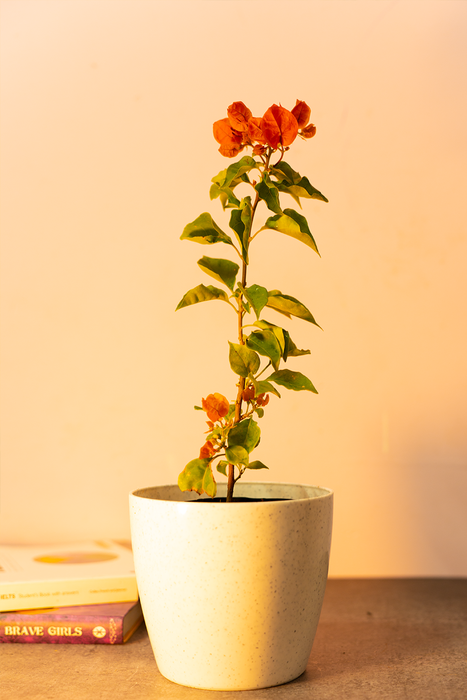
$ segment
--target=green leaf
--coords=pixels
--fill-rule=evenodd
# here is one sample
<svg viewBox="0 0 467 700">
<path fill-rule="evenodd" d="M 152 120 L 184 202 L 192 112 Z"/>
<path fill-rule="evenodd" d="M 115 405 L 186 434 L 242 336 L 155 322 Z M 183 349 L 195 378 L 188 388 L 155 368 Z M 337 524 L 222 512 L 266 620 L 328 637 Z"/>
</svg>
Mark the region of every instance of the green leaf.
<svg viewBox="0 0 467 700">
<path fill-rule="evenodd" d="M 268 329 L 274 332 L 280 344 L 282 353 L 282 358 L 286 361 L 288 357 L 295 357 L 310 354 L 310 350 L 299 350 L 291 338 L 289 333 L 284 329 L 264 320 L 260 320 L 252 324 L 263 329 Z"/>
<path fill-rule="evenodd" d="M 283 294 L 278 290 L 271 290 L 269 293 L 267 306 L 290 318 L 292 316 L 303 319 L 316 325 L 319 327 L 312 315 L 305 305 L 304 305 L 294 297 Z"/>
<path fill-rule="evenodd" d="M 285 360 L 289 357 L 296 357 L 311 354 L 311 351 L 308 349 L 298 349 L 294 342 L 292 340 L 289 335 L 289 342 L 287 356 L 288 357 L 284 357 L 284 361 Z"/>
<path fill-rule="evenodd" d="M 179 476 L 178 481 L 179 488 L 183 491 L 194 491 L 201 495 L 204 493 L 214 498 L 218 489 L 211 470 L 210 460 L 198 458 L 189 462 Z"/>
<path fill-rule="evenodd" d="M 243 260 L 248 264 L 248 247 L 249 231 L 246 227 L 242 215 L 242 210 L 238 209 L 233 209 L 231 213 L 229 224 L 230 228 L 234 231 L 240 244 L 242 256 Z"/>
<path fill-rule="evenodd" d="M 191 240 L 203 244 L 212 244 L 222 242 L 233 246 L 232 239 L 222 231 L 214 221 L 208 212 L 204 212 L 195 220 L 186 226 L 181 236 L 181 240 Z"/>
<path fill-rule="evenodd" d="M 307 194 L 305 196 L 304 194 L 298 195 L 305 197 L 313 199 L 317 199 L 327 203 L 329 201 L 319 190 L 312 186 L 307 177 L 302 177 L 298 184 L 296 186 L 301 190 L 305 190 Z"/>
<path fill-rule="evenodd" d="M 221 187 L 217 184 L 213 184 L 210 189 L 210 199 L 212 200 L 218 197 L 221 199 L 222 206 L 224 210 L 229 207 L 237 207 L 240 205 L 240 201 L 235 196 L 231 188 L 229 187 Z"/>
<path fill-rule="evenodd" d="M 245 228 L 244 239 L 246 239 L 246 245 L 248 245 L 249 237 L 251 233 L 252 216 L 252 212 L 251 197 L 247 196 L 242 199 L 240 203 L 241 215 L 241 219 L 243 223 Z"/>
<path fill-rule="evenodd" d="M 265 380 L 258 381 L 252 378 L 252 382 L 255 388 L 255 397 L 263 393 L 271 393 L 275 395 L 279 398 L 281 398 L 279 391 L 269 382 Z"/>
<path fill-rule="evenodd" d="M 261 230 L 268 229 L 272 229 L 290 236 L 306 244 L 319 254 L 314 238 L 309 230 L 306 218 L 292 209 L 284 209 L 283 214 L 268 218 Z"/>
<path fill-rule="evenodd" d="M 229 260 L 214 258 L 204 256 L 197 262 L 203 271 L 218 281 L 223 282 L 229 289 L 233 290 L 237 274 L 239 270 L 239 266 L 235 263 Z"/>
<path fill-rule="evenodd" d="M 244 448 L 249 453 L 256 447 L 259 442 L 261 434 L 261 431 L 256 421 L 254 421 L 251 417 L 240 422 L 229 431 L 228 441 L 229 447 L 240 446 Z"/>
<path fill-rule="evenodd" d="M 286 359 L 289 340 L 290 337 L 288 331 L 278 326 L 264 320 L 257 320 L 253 325 L 258 327 L 264 330 L 271 330 L 275 335 L 279 343 L 281 350 L 281 354 L 284 359 Z"/>
<path fill-rule="evenodd" d="M 245 346 L 245 345 L 236 344 L 229 342 L 230 349 L 229 352 L 229 360 L 232 370 L 238 375 L 246 378 L 250 373 L 253 374 L 257 371 L 260 365 L 260 359 L 257 353 Z"/>
<path fill-rule="evenodd" d="M 235 465 L 239 464 L 248 465 L 249 463 L 249 454 L 243 446 L 238 445 L 234 445 L 231 447 L 226 447 L 225 453 L 229 463 Z"/>
<path fill-rule="evenodd" d="M 226 292 L 211 285 L 207 286 L 201 284 L 187 292 L 177 306 L 176 310 L 198 303 L 211 300 L 222 300 L 228 302 L 228 297 Z"/>
<path fill-rule="evenodd" d="M 216 467 L 217 471 L 221 473 L 225 476 L 227 476 L 227 469 L 229 465 L 229 461 L 221 460 L 217 465 Z"/>
<path fill-rule="evenodd" d="M 230 186 L 234 181 L 239 179 L 243 175 L 248 173 L 255 168 L 259 166 L 254 159 L 250 156 L 243 156 L 240 160 L 232 164 L 226 169 L 225 174 L 225 180 L 222 184 L 225 186 Z"/>
<path fill-rule="evenodd" d="M 258 460 L 256 460 L 247 465 L 247 468 L 252 469 L 268 469 L 268 468 L 265 464 Z"/>
<path fill-rule="evenodd" d="M 324 202 L 328 202 L 328 199 L 318 190 L 312 186 L 307 178 L 303 176 L 297 184 L 289 185 L 279 182 L 276 184 L 278 191 L 290 194 L 298 203 L 300 197 L 320 200 Z"/>
<path fill-rule="evenodd" d="M 268 293 L 267 289 L 259 285 L 254 284 L 247 288 L 243 290 L 245 296 L 253 308 L 258 319 L 262 310 L 266 306 L 268 299 Z"/>
<path fill-rule="evenodd" d="M 278 180 L 276 184 L 278 190 L 289 193 L 299 202 L 299 197 L 318 199 L 325 202 L 328 202 L 327 198 L 318 190 L 312 186 L 307 177 L 301 177 L 299 173 L 294 170 L 288 163 L 282 161 L 269 170 Z"/>
<path fill-rule="evenodd" d="M 278 188 L 268 178 L 264 178 L 255 185 L 255 189 L 262 200 L 265 201 L 270 210 L 277 214 L 283 214 L 280 205 Z"/>
<path fill-rule="evenodd" d="M 270 169 L 271 174 L 272 174 L 281 182 L 291 185 L 299 183 L 301 179 L 301 175 L 297 172 L 285 161 L 282 161 Z"/>
<path fill-rule="evenodd" d="M 271 330 L 253 331 L 246 340 L 246 343 L 248 347 L 262 355 L 270 358 L 275 369 L 279 369 L 278 368 L 282 354 L 279 343 L 274 333 Z"/>
<path fill-rule="evenodd" d="M 227 186 L 230 187 L 234 186 L 241 181 L 248 181 L 248 177 L 247 175 L 253 168 L 258 167 L 258 163 L 250 156 L 243 156 L 240 160 L 232 164 L 213 177 L 211 181 L 221 187 Z"/>
<path fill-rule="evenodd" d="M 267 381 L 271 381 L 285 387 L 285 388 L 297 391 L 302 390 L 307 390 L 317 394 L 317 391 L 309 379 L 304 375 L 299 372 L 295 372 L 290 370 L 284 369 L 275 372 L 267 378 Z"/>
</svg>

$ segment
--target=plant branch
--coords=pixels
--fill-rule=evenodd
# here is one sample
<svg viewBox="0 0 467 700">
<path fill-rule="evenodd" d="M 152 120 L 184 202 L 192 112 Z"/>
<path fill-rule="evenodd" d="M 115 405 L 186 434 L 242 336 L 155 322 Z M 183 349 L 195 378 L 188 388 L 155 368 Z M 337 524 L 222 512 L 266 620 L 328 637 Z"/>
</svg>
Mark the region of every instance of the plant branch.
<svg viewBox="0 0 467 700">
<path fill-rule="evenodd" d="M 272 365 L 272 363 L 270 359 L 269 361 L 261 371 L 256 375 L 255 380 L 256 380 L 265 372 L 268 367 Z"/>
<path fill-rule="evenodd" d="M 238 390 L 235 405 L 234 426 L 239 423 L 242 418 L 242 395 L 245 389 L 245 378 L 241 377 L 238 383 Z M 245 312 L 245 308 L 243 302 L 243 293 L 241 293 L 238 299 L 238 310 L 237 314 L 238 322 L 238 339 L 240 346 L 245 344 L 243 332 L 243 319 Z M 240 477 L 235 478 L 234 465 L 229 463 L 228 470 L 227 494 L 226 501 L 230 503 L 233 499 L 233 491 L 236 480 Z M 256 192 L 256 196 L 252 207 L 250 223 L 250 229 L 248 233 L 248 245 L 252 239 L 250 235 L 256 210 L 260 199 L 258 192 Z M 243 290 L 247 285 L 247 279 L 248 265 L 242 257 L 242 279 L 241 284 Z M 264 163 L 264 168 L 260 176 L 263 178 L 269 167 L 271 152 L 269 152 Z"/>
</svg>

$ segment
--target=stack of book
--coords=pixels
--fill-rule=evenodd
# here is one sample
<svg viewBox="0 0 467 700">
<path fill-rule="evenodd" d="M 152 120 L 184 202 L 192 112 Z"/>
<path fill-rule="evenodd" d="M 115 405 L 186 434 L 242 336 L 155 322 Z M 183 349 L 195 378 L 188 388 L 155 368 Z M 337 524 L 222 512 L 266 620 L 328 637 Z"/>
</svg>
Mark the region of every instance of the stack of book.
<svg viewBox="0 0 467 700">
<path fill-rule="evenodd" d="M 91 644 L 117 644 L 125 642 L 141 624 L 143 617 L 138 597 L 132 551 L 128 543 L 110 540 L 55 546 L 20 546 L 0 545 L 0 643 L 56 643 Z"/>
</svg>

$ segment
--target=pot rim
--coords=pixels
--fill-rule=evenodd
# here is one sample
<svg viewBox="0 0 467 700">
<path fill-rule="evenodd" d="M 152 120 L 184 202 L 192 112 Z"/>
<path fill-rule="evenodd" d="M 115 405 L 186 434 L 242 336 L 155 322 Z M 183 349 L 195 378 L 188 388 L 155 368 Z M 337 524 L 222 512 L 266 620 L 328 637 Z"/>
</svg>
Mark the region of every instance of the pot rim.
<svg viewBox="0 0 467 700">
<path fill-rule="evenodd" d="M 130 497 L 176 504 L 191 502 L 201 500 L 211 502 L 210 496 L 199 496 L 195 491 L 180 491 L 177 484 L 166 484 L 139 488 L 130 492 Z M 250 487 L 257 487 L 274 488 L 278 487 L 291 488 L 305 488 L 314 489 L 319 492 L 315 495 L 300 495 L 296 497 L 292 497 L 281 502 L 285 506 L 289 503 L 301 501 L 326 499 L 334 496 L 334 491 L 328 487 L 318 485 L 289 482 L 255 482 L 247 481 L 237 486 L 237 495 L 249 495 L 238 491 L 250 490 Z M 235 502 L 236 507 L 247 507 L 252 505 L 264 507 L 278 502 L 270 499 L 270 501 Z M 169 489 L 178 489 L 174 493 L 180 494 L 180 498 L 175 499 L 156 496 L 154 492 L 160 490 L 165 490 L 169 491 Z M 218 486 L 220 497 L 225 497 L 226 483 L 222 482 Z M 225 502 L 212 502 L 209 507 L 224 507 Z"/>
</svg>

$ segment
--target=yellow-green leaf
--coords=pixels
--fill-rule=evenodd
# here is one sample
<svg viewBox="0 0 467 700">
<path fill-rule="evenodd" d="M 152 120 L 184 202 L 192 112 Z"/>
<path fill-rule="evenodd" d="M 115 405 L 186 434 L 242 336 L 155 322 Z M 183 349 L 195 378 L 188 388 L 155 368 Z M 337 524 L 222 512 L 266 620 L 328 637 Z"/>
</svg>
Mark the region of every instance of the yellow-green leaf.
<svg viewBox="0 0 467 700">
<path fill-rule="evenodd" d="M 258 319 L 262 310 L 266 306 L 268 299 L 268 292 L 266 288 L 259 285 L 254 284 L 243 290 L 243 292 L 246 298 L 250 303 L 253 308 Z"/>
<path fill-rule="evenodd" d="M 228 302 L 228 297 L 225 291 L 222 290 L 211 285 L 207 286 L 201 284 L 187 292 L 177 306 L 176 310 L 198 303 L 211 300 L 220 300 Z"/>
<path fill-rule="evenodd" d="M 189 462 L 179 476 L 178 481 L 179 488 L 183 491 L 194 491 L 201 495 L 205 493 L 211 497 L 215 497 L 217 490 L 217 486 L 212 473 L 210 460 L 198 458 Z"/>
<path fill-rule="evenodd" d="M 319 253 L 316 243 L 309 229 L 306 218 L 292 209 L 284 209 L 283 214 L 268 218 L 261 230 L 270 229 L 283 233 L 304 243 L 311 248 L 317 253 Z"/>
<path fill-rule="evenodd" d="M 257 353 L 243 345 L 233 343 L 229 341 L 229 360 L 232 370 L 238 375 L 245 378 L 250 374 L 254 374 L 259 369 L 260 363 L 260 359 Z"/>
<path fill-rule="evenodd" d="M 223 283 L 233 291 L 236 278 L 239 268 L 238 264 L 228 260 L 203 256 L 198 262 L 198 264 L 202 270 L 215 279 Z"/>
<path fill-rule="evenodd" d="M 290 370 L 284 369 L 275 372 L 266 379 L 270 381 L 285 387 L 285 388 L 297 391 L 302 390 L 307 390 L 314 393 L 318 393 L 316 389 L 307 377 L 299 372 L 295 372 Z"/>
<path fill-rule="evenodd" d="M 283 294 L 278 290 L 271 290 L 269 293 L 267 306 L 289 317 L 294 316 L 315 324 L 319 327 L 311 313 L 303 303 L 291 296 Z"/>
<path fill-rule="evenodd" d="M 213 244 L 218 242 L 222 242 L 233 246 L 232 240 L 228 235 L 224 233 L 214 221 L 212 217 L 208 212 L 204 212 L 195 220 L 186 226 L 180 238 L 183 240 L 191 240 L 203 244 Z"/>
<path fill-rule="evenodd" d="M 249 455 L 247 451 L 243 446 L 238 445 L 234 445 L 226 448 L 225 452 L 228 462 L 235 465 L 240 464 L 245 465 L 249 465 Z"/>
<path fill-rule="evenodd" d="M 272 362 L 275 369 L 279 369 L 278 368 L 282 354 L 280 346 L 277 338 L 273 331 L 269 330 L 253 331 L 246 340 L 247 346 L 261 355 L 268 357 Z"/>
<path fill-rule="evenodd" d="M 265 464 L 258 460 L 255 460 L 247 465 L 247 468 L 255 470 L 256 469 L 268 469 L 268 468 Z"/>
<path fill-rule="evenodd" d="M 240 446 L 244 448 L 249 453 L 256 447 L 260 439 L 261 431 L 257 423 L 251 417 L 240 422 L 229 431 L 228 443 L 229 447 Z"/>
</svg>

